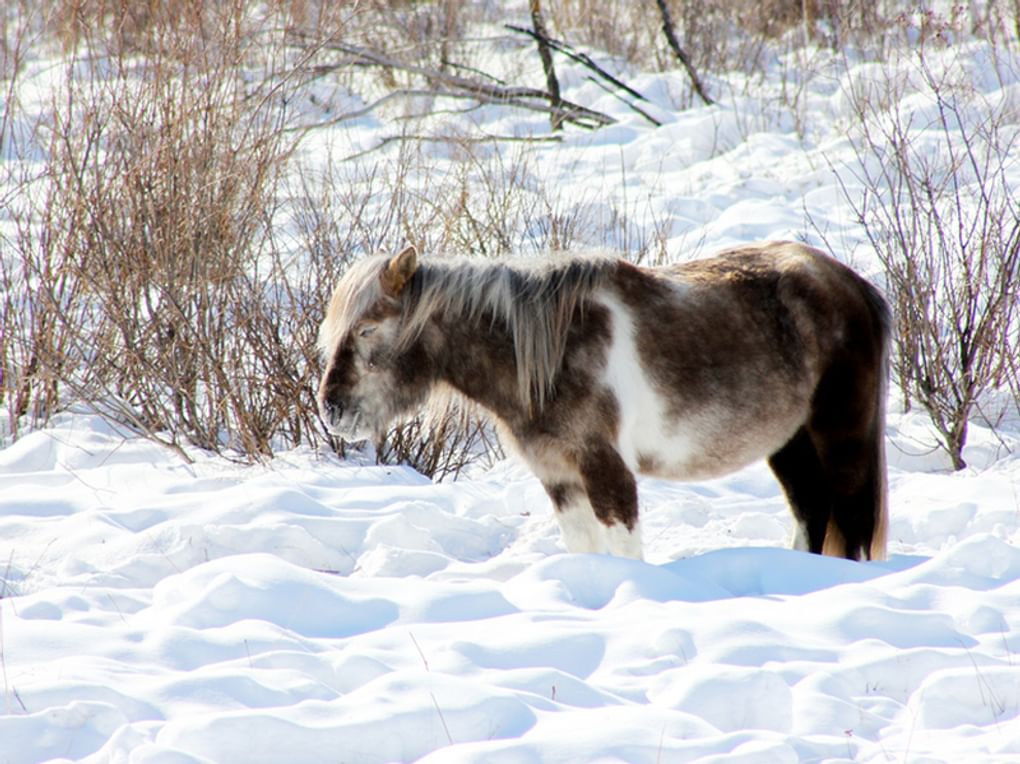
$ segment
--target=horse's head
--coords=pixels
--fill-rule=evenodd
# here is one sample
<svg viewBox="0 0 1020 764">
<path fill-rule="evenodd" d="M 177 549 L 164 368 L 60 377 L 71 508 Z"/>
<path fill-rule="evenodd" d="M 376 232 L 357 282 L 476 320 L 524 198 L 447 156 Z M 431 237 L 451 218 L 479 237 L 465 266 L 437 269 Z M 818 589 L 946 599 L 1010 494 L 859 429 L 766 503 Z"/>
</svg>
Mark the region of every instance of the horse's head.
<svg viewBox="0 0 1020 764">
<path fill-rule="evenodd" d="M 393 258 L 375 257 L 360 261 L 349 268 L 335 290 L 326 316 L 320 327 L 318 344 L 324 367 L 317 397 L 321 418 L 331 432 L 351 441 L 380 437 L 395 418 L 421 403 L 428 393 L 429 378 L 420 347 L 404 342 L 400 334 L 400 328 L 405 288 L 417 269 L 417 254 L 414 247 L 408 247 Z"/>
</svg>

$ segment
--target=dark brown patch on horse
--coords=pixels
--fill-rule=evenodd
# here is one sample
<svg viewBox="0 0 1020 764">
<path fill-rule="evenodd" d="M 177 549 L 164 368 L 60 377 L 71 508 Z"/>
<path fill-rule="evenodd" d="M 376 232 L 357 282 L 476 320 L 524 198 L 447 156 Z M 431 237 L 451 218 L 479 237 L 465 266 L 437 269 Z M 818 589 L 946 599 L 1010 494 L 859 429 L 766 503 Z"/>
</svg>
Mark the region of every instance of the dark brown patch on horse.
<svg viewBox="0 0 1020 764">
<path fill-rule="evenodd" d="M 638 497 L 636 479 L 618 453 L 608 441 L 592 441 L 582 452 L 579 465 L 586 493 L 599 521 L 608 526 L 621 522 L 629 531 L 635 528 L 638 518 Z"/>
<path fill-rule="evenodd" d="M 407 283 L 407 292 L 403 297 L 400 344 L 410 344 L 437 317 L 448 317 L 473 330 L 486 330 L 487 322 L 497 329 L 502 328 L 509 339 L 519 391 L 518 398 L 527 410 L 540 410 L 559 381 L 557 377 L 563 370 L 570 340 L 577 337 L 578 322 L 584 322 L 593 306 L 589 300 L 607 277 L 614 263 L 608 260 L 573 258 L 546 267 L 514 268 L 502 263 L 479 264 L 477 260 L 442 266 L 423 264 Z"/>
<path fill-rule="evenodd" d="M 437 317 L 398 360 L 398 368 L 412 367 L 419 374 L 441 381 L 488 410 L 539 477 L 555 505 L 561 509 L 581 492 L 587 496 L 599 519 L 607 526 L 619 522 L 632 529 L 637 519 L 636 483 L 612 445 L 616 432 L 618 407 L 612 394 L 600 384 L 599 377 L 604 369 L 611 332 L 609 312 L 598 304 L 576 305 L 567 329 L 562 362 L 540 409 L 523 401 L 518 387 L 512 334 L 505 321 L 489 313 L 470 323 L 455 315 Z"/>
<path fill-rule="evenodd" d="M 570 501 L 574 500 L 577 495 L 583 490 L 580 485 L 560 482 L 552 482 L 543 486 L 551 500 L 557 509 L 561 509 Z"/>
<path fill-rule="evenodd" d="M 502 417 L 519 451 L 535 472 L 560 510 L 576 499 L 578 490 L 587 497 L 598 519 L 605 525 L 623 524 L 633 530 L 638 516 L 636 483 L 614 446 L 618 425 L 618 406 L 613 394 L 600 383 L 599 378 L 606 364 L 606 353 L 612 337 L 608 310 L 598 305 L 585 305 L 570 327 L 562 368 L 555 378 L 550 396 L 541 410 Z"/>
</svg>

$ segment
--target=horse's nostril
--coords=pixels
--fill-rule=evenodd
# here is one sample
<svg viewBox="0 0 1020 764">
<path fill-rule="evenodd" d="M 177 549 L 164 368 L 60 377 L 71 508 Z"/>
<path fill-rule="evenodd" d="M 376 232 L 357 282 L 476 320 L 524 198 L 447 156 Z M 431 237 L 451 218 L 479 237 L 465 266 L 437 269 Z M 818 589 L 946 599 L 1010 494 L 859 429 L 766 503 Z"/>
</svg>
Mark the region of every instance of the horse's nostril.
<svg viewBox="0 0 1020 764">
<path fill-rule="evenodd" d="M 343 413 L 343 406 L 337 402 L 331 401 L 323 401 L 321 405 L 321 413 L 326 421 L 334 422 L 339 420 Z"/>
</svg>

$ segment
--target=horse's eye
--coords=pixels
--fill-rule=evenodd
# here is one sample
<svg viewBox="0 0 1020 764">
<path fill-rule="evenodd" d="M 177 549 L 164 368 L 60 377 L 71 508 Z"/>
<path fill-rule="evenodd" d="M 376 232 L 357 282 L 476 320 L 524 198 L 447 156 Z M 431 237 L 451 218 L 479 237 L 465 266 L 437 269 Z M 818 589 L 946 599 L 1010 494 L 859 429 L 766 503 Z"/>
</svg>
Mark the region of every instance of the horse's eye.
<svg viewBox="0 0 1020 764">
<path fill-rule="evenodd" d="M 364 338 L 372 334 L 376 330 L 376 326 L 367 326 L 361 328 L 358 333 L 360 337 Z"/>
</svg>

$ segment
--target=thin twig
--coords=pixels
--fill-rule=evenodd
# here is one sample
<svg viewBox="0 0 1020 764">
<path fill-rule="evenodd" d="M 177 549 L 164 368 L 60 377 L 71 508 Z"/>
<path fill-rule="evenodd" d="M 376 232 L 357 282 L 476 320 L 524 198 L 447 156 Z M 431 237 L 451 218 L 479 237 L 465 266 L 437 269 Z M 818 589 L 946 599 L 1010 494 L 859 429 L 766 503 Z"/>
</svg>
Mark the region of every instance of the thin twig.
<svg viewBox="0 0 1020 764">
<path fill-rule="evenodd" d="M 3 578 L 0 582 L 0 600 L 3 600 L 7 593 L 8 583 L 13 564 L 14 550 L 12 547 Z"/>
<path fill-rule="evenodd" d="M 635 104 L 628 102 L 624 98 L 607 87 L 593 77 L 589 76 L 586 79 L 602 89 L 611 96 L 619 100 L 629 108 L 637 113 L 656 127 L 660 127 L 663 123 L 653 117 Z"/>
<path fill-rule="evenodd" d="M 430 668 L 427 660 L 423 651 L 415 637 L 413 632 L 409 632 L 409 636 L 417 651 L 422 661 L 426 671 L 430 673 Z"/>
<path fill-rule="evenodd" d="M 454 745 L 454 740 L 452 737 L 444 716 L 434 692 L 430 690 L 429 694 L 450 745 Z M 428 662 L 422 650 L 413 633 L 409 632 L 410 638 L 418 652 L 427 673 L 431 673 Z"/>
</svg>

